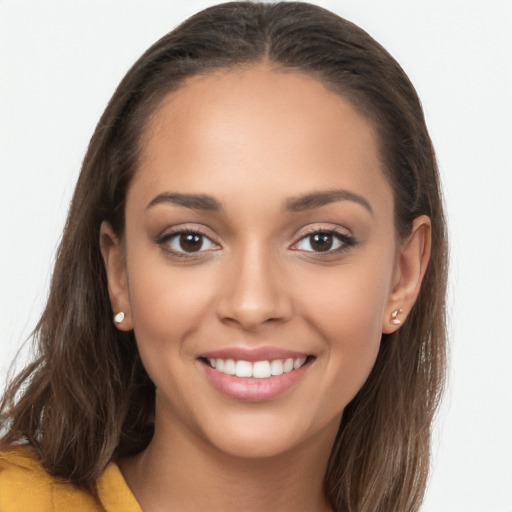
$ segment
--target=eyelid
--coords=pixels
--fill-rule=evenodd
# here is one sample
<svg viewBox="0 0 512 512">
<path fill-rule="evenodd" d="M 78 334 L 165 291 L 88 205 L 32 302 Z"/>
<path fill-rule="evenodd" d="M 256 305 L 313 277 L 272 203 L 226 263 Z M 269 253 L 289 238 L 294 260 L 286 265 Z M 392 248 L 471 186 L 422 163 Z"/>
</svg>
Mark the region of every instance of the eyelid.
<svg viewBox="0 0 512 512">
<path fill-rule="evenodd" d="M 303 230 L 296 236 L 296 240 L 290 247 L 290 249 L 321 257 L 331 256 L 344 251 L 357 244 L 356 239 L 348 229 L 341 229 L 340 227 L 331 225 L 327 226 L 326 225 L 320 226 L 316 225 L 314 226 L 310 226 L 304 230 Z M 296 248 L 299 243 L 305 239 L 316 234 L 328 234 L 333 236 L 341 242 L 341 246 L 334 249 L 329 249 L 325 251 L 321 251 L 307 250 Z"/>
<path fill-rule="evenodd" d="M 206 233 L 206 230 L 198 226 L 184 225 L 179 225 L 163 232 L 163 234 L 159 235 L 155 241 L 156 244 L 162 247 L 162 249 L 171 255 L 181 258 L 191 258 L 203 256 L 205 253 L 215 251 L 221 249 L 221 245 L 210 235 Z M 172 248 L 169 243 L 174 238 L 185 234 L 196 234 L 208 240 L 213 245 L 217 247 L 204 250 L 189 252 L 177 250 Z"/>
<path fill-rule="evenodd" d="M 210 230 L 201 226 L 188 224 L 175 226 L 166 230 L 154 240 L 157 245 L 161 246 L 162 250 L 175 257 L 192 259 L 205 256 L 205 253 L 216 251 L 223 248 L 217 238 L 209 234 Z M 358 243 L 349 229 L 334 225 L 319 225 L 317 224 L 308 226 L 300 230 L 294 237 L 295 241 L 289 246 L 289 249 L 315 256 L 316 257 L 328 257 L 345 251 Z M 215 247 L 188 252 L 184 250 L 177 250 L 170 247 L 169 241 L 176 237 L 187 233 L 196 234 L 206 239 Z M 296 247 L 304 239 L 316 234 L 328 234 L 333 236 L 340 242 L 341 246 L 322 251 L 308 250 Z"/>
</svg>

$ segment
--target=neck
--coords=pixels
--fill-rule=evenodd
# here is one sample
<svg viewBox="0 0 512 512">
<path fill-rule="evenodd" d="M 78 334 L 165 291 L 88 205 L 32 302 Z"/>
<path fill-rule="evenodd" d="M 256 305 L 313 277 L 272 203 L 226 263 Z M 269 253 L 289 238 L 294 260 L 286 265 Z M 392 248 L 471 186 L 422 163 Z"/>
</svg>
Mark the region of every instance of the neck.
<svg viewBox="0 0 512 512">
<path fill-rule="evenodd" d="M 172 431 L 171 437 L 168 429 L 156 429 L 153 440 L 145 451 L 130 459 L 122 459 L 119 464 L 127 482 L 144 512 L 183 512 L 203 510 L 228 512 L 233 511 L 258 512 L 272 510 L 300 512 L 325 512 L 331 510 L 324 495 L 323 482 L 329 455 L 335 434 L 323 435 L 319 439 L 309 440 L 287 452 L 272 457 L 246 458 L 233 456 L 219 451 L 204 440 L 187 432 Z"/>
</svg>

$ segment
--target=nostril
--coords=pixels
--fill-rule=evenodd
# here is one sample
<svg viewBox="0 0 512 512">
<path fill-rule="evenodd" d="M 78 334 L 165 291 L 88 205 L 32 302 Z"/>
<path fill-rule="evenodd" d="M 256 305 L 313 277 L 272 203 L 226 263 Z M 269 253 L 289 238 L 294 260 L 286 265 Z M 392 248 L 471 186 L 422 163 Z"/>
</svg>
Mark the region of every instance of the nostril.
<svg viewBox="0 0 512 512">
<path fill-rule="evenodd" d="M 292 307 L 290 288 L 283 277 L 283 273 L 277 263 L 269 259 L 266 248 L 264 253 L 260 243 L 244 248 L 242 255 L 234 257 L 230 262 L 228 273 L 224 276 L 223 287 L 219 291 L 216 307 L 218 316 L 224 323 L 236 324 L 247 330 L 254 330 L 265 324 L 286 321 L 291 317 Z"/>
</svg>

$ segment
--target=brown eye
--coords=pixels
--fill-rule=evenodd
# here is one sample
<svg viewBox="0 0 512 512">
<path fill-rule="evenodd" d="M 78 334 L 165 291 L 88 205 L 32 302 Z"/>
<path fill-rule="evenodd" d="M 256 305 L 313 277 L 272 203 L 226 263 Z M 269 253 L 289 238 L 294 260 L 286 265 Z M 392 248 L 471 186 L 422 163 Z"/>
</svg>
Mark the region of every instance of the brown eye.
<svg viewBox="0 0 512 512">
<path fill-rule="evenodd" d="M 158 242 L 166 247 L 169 252 L 175 253 L 183 255 L 197 253 L 219 249 L 220 247 L 211 240 L 205 235 L 199 232 L 186 231 L 182 232 L 176 232 L 165 237 Z"/>
<path fill-rule="evenodd" d="M 355 240 L 349 235 L 342 234 L 335 231 L 317 231 L 302 237 L 292 248 L 300 251 L 316 253 L 335 253 L 355 244 Z"/>
<path fill-rule="evenodd" d="M 333 245 L 333 235 L 325 233 L 318 233 L 310 236 L 310 245 L 313 251 L 322 252 L 327 251 L 331 249 Z"/>
<path fill-rule="evenodd" d="M 196 252 L 200 250 L 203 244 L 203 236 L 198 234 L 192 233 L 188 233 L 179 235 L 179 244 L 180 248 L 185 252 Z"/>
</svg>

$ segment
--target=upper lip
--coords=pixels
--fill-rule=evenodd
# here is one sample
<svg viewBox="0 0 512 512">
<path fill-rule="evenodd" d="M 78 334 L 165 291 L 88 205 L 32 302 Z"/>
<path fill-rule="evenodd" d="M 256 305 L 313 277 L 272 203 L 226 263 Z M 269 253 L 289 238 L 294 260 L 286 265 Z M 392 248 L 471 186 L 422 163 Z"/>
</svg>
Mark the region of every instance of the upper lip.
<svg viewBox="0 0 512 512">
<path fill-rule="evenodd" d="M 280 360 L 304 358 L 308 357 L 311 354 L 274 347 L 260 347 L 256 348 L 234 347 L 200 353 L 199 358 L 216 359 L 223 359 L 244 360 L 250 362 L 262 361 L 266 360 L 270 361 L 279 359 Z"/>
</svg>

